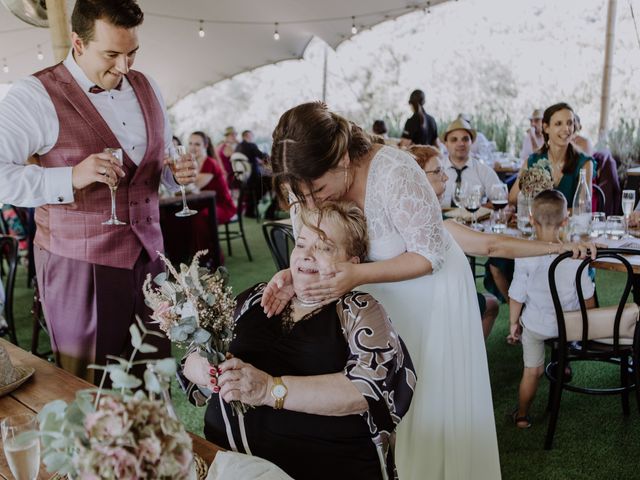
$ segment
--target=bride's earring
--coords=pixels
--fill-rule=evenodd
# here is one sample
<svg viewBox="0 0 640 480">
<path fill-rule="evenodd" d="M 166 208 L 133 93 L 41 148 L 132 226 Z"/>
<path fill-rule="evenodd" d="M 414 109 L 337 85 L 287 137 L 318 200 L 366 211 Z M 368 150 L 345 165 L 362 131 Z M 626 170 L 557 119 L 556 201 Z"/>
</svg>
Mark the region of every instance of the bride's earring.
<svg viewBox="0 0 640 480">
<path fill-rule="evenodd" d="M 349 188 L 348 181 L 348 167 L 345 167 L 344 173 L 345 172 L 344 178 L 345 186 L 345 193 L 348 192 Z"/>
</svg>

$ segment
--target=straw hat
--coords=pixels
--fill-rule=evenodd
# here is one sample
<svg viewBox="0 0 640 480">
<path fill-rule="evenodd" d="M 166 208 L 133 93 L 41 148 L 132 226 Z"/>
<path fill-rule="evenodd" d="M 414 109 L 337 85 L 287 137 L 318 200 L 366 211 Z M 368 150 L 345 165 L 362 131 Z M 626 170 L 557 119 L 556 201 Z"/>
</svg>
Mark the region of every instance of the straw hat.
<svg viewBox="0 0 640 480">
<path fill-rule="evenodd" d="M 447 128 L 442 137 L 443 141 L 446 141 L 448 134 L 456 130 L 465 130 L 470 134 L 472 142 L 474 142 L 476 138 L 476 130 L 472 128 L 470 123 L 460 116 L 449 124 Z"/>
<path fill-rule="evenodd" d="M 538 119 L 542 119 L 543 117 L 543 111 L 540 109 L 535 109 L 531 115 L 530 118 L 530 120 Z"/>
<path fill-rule="evenodd" d="M 230 126 L 224 130 L 223 136 L 232 135 L 233 133 L 233 135 L 237 134 L 237 132 L 234 127 Z"/>
<path fill-rule="evenodd" d="M 6 350 L 0 344 L 0 396 L 6 395 L 20 386 L 32 376 L 35 370 L 33 367 L 25 367 L 19 366 L 15 367 L 12 363 Z"/>
</svg>

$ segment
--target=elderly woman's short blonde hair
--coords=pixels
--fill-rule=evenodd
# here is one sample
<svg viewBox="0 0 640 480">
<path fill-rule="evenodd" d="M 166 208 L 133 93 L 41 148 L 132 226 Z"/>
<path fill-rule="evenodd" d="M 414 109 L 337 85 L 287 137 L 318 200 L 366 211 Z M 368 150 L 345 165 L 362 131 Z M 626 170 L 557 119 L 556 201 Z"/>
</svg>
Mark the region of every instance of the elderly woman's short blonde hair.
<svg viewBox="0 0 640 480">
<path fill-rule="evenodd" d="M 325 201 L 317 208 L 313 209 L 301 208 L 300 217 L 301 222 L 297 222 L 298 234 L 303 225 L 314 231 L 319 235 L 321 239 L 326 240 L 327 237 L 325 233 L 320 227 L 321 222 L 328 221 L 342 229 L 345 235 L 345 243 L 344 247 L 346 252 L 349 257 L 358 257 L 360 261 L 364 261 L 368 252 L 368 236 L 365 217 L 362 211 L 352 202 L 347 202 Z"/>
<path fill-rule="evenodd" d="M 427 146 L 421 145 L 414 145 L 409 148 L 408 151 L 415 159 L 421 168 L 424 169 L 426 165 L 433 157 L 437 157 L 441 156 L 440 150 L 435 147 L 428 145 Z"/>
</svg>

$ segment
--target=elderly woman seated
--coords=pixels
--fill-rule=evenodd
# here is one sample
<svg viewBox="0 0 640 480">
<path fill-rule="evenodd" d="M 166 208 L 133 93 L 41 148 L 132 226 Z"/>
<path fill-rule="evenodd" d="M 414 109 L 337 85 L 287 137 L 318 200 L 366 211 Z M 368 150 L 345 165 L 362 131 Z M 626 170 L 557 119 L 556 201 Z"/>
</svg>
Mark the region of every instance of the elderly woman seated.
<svg viewBox="0 0 640 480">
<path fill-rule="evenodd" d="M 409 355 L 381 305 L 367 293 L 354 292 L 316 304 L 305 300 L 305 288 L 318 280 L 324 269 L 337 262 L 359 262 L 365 258 L 368 241 L 364 216 L 358 208 L 349 204 L 326 202 L 318 212 L 303 211 L 295 246 L 290 259 L 295 295 L 281 314 L 268 318 L 259 304 L 265 284 L 260 284 L 239 295 L 236 314 L 235 337 L 230 347 L 234 357 L 221 364 L 218 377 L 199 353 L 189 354 L 184 364 L 184 375 L 193 383 L 213 390 L 205 415 L 205 437 L 223 447 L 259 456 L 271 461 L 296 479 L 357 478 L 375 479 L 396 478 L 393 449 L 396 426 L 409 408 L 415 386 L 416 378 Z M 256 407 L 242 416 L 234 415 L 228 405 L 234 399 Z M 190 388 L 191 398 L 202 397 L 202 388 Z"/>
</svg>

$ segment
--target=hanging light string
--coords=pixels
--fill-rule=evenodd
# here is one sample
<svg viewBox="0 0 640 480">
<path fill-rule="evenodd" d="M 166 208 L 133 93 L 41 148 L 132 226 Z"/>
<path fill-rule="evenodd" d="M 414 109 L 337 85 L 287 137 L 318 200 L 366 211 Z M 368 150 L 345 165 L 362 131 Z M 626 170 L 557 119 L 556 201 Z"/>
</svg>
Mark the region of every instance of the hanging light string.
<svg viewBox="0 0 640 480">
<path fill-rule="evenodd" d="M 638 28 L 637 22 L 634 13 L 633 6 L 631 0 L 628 0 L 629 5 L 632 19 L 633 21 L 634 26 L 637 40 L 639 48 L 640 48 L 640 34 Z"/>
<path fill-rule="evenodd" d="M 199 23 L 200 27 L 199 28 L 198 34 L 200 38 L 204 38 L 205 36 L 205 32 L 203 27 L 204 23 L 203 20 L 200 20 Z"/>
<path fill-rule="evenodd" d="M 273 37 L 275 41 L 278 41 L 280 39 L 280 35 L 278 29 L 279 22 L 275 22 L 274 27 L 274 32 Z"/>
<path fill-rule="evenodd" d="M 8 66 L 6 57 L 2 60 L 3 62 L 2 70 L 5 74 L 9 73 L 9 66 Z"/>
</svg>

